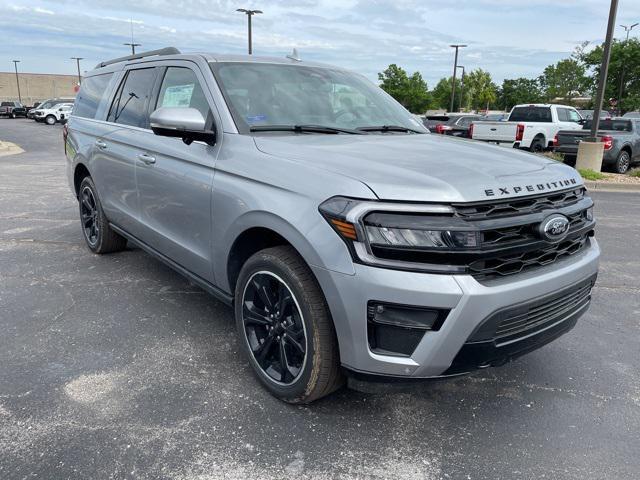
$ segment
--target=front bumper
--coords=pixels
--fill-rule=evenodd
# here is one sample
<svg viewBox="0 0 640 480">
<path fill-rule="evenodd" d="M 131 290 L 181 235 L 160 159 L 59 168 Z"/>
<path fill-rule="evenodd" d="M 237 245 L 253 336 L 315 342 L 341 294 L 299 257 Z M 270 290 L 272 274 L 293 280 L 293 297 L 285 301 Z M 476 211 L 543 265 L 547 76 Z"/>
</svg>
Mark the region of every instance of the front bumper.
<svg viewBox="0 0 640 480">
<path fill-rule="evenodd" d="M 345 368 L 358 373 L 408 378 L 430 378 L 460 373 L 486 365 L 497 364 L 543 345 L 571 328 L 579 316 L 586 311 L 586 307 L 554 324 L 555 326 L 522 339 L 525 343 L 513 342 L 507 351 L 501 351 L 499 355 L 474 352 L 473 360 L 465 361 L 463 349 L 483 322 L 502 310 L 554 294 L 571 286 L 591 279 L 597 274 L 600 250 L 594 238 L 590 238 L 588 247 L 573 256 L 560 260 L 549 266 L 483 283 L 468 275 L 443 275 L 396 271 L 356 264 L 354 276 L 311 266 L 326 296 L 336 327 L 342 364 Z M 439 330 L 426 332 L 410 356 L 387 355 L 373 352 L 369 346 L 367 324 L 367 305 L 370 300 L 390 303 L 450 310 L 449 314 Z"/>
</svg>

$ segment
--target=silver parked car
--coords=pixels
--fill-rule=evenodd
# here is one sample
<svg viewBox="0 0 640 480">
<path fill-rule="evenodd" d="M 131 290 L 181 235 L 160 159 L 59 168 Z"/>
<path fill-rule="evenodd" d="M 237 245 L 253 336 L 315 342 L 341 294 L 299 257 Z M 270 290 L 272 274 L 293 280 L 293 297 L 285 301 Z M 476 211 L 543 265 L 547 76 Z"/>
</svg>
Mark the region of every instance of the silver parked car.
<svg viewBox="0 0 640 480">
<path fill-rule="evenodd" d="M 277 397 L 289 402 L 309 402 L 331 393 L 348 378 L 354 383 L 370 380 L 413 380 L 455 375 L 506 362 L 549 342 L 571 329 L 587 309 L 598 269 L 599 248 L 594 238 L 593 204 L 577 171 L 551 160 L 524 152 L 433 135 L 386 93 L 361 76 L 339 68 L 290 59 L 181 53 L 170 48 L 102 63 L 86 75 L 64 134 L 69 182 L 78 199 L 82 231 L 89 249 L 96 253 L 116 252 L 131 242 L 157 257 L 234 309 L 240 342 L 259 380 Z"/>
</svg>

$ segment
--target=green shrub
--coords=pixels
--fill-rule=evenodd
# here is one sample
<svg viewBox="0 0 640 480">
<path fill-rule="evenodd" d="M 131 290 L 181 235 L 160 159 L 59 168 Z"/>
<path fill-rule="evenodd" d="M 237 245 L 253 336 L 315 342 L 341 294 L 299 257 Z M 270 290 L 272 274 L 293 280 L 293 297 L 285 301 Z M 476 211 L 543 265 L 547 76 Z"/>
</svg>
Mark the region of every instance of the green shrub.
<svg viewBox="0 0 640 480">
<path fill-rule="evenodd" d="M 589 169 L 580 169 L 578 170 L 583 179 L 592 181 L 601 180 L 605 178 L 606 178 L 606 176 L 599 172 Z"/>
</svg>

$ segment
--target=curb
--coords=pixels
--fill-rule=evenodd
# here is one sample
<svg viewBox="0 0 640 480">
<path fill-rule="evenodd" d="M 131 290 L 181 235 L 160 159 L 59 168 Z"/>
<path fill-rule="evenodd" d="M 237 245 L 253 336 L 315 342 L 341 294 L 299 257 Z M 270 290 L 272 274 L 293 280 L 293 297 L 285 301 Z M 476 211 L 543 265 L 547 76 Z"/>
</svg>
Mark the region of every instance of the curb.
<svg viewBox="0 0 640 480">
<path fill-rule="evenodd" d="M 596 191 L 611 192 L 640 192 L 640 184 L 635 184 L 615 183 L 596 181 L 589 181 L 585 180 L 584 183 L 586 187 L 590 190 Z"/>
</svg>

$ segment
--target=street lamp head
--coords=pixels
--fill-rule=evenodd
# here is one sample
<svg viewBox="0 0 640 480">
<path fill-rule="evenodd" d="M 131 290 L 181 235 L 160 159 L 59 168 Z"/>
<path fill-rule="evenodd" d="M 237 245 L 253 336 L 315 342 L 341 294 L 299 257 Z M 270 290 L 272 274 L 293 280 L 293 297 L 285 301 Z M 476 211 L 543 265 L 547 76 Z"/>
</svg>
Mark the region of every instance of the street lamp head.
<svg viewBox="0 0 640 480">
<path fill-rule="evenodd" d="M 465 44 L 451 44 L 450 47 L 455 48 L 463 48 L 469 46 Z"/>
<path fill-rule="evenodd" d="M 12 60 L 13 63 L 19 63 L 22 61 L 18 60 Z"/>
<path fill-rule="evenodd" d="M 260 10 L 252 10 L 239 8 L 235 10 L 238 12 L 244 13 L 248 15 L 260 14 L 264 13 Z"/>
</svg>

